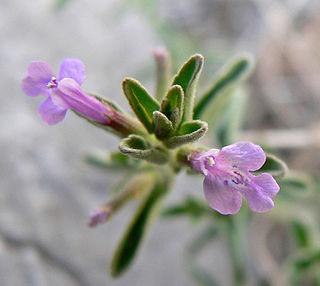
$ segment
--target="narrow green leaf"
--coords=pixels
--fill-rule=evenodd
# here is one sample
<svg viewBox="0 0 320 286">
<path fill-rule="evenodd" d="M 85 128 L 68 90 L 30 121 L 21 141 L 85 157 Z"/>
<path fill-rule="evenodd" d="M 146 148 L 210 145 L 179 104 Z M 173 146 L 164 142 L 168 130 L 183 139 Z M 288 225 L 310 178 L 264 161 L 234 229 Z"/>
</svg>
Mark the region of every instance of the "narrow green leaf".
<svg viewBox="0 0 320 286">
<path fill-rule="evenodd" d="M 72 1 L 70 0 L 56 0 L 54 8 L 57 12 L 59 12 L 64 9 L 66 5 L 70 2 Z"/>
<path fill-rule="evenodd" d="M 168 148 L 175 148 L 182 145 L 194 142 L 198 140 L 205 135 L 206 132 L 208 128 L 208 126 L 206 122 L 198 120 L 194 120 L 194 121 L 187 122 L 182 125 L 179 131 L 179 135 L 169 138 L 165 143 Z"/>
<path fill-rule="evenodd" d="M 284 177 L 288 170 L 288 169 L 285 163 L 280 159 L 274 155 L 272 154 L 265 154 L 267 155 L 265 164 L 257 171 L 253 173 L 258 174 L 266 172 L 278 179 Z"/>
<path fill-rule="evenodd" d="M 286 201 L 294 201 L 313 200 L 315 193 L 318 189 L 318 187 L 312 177 L 309 176 L 304 173 L 298 172 L 294 172 L 290 171 L 286 176 L 278 181 L 281 191 L 278 195 L 279 199 Z"/>
<path fill-rule="evenodd" d="M 204 59 L 202 55 L 196 54 L 189 58 L 183 65 L 175 77 L 171 85 L 180 85 L 184 92 L 184 106 L 183 121 L 189 121 L 193 119 L 193 114 L 194 98 L 195 96 L 197 83 L 203 67 Z"/>
<path fill-rule="evenodd" d="M 299 178 L 285 178 L 280 181 L 280 184 L 283 185 L 284 188 L 296 191 L 297 192 L 303 192 L 307 191 L 309 187 L 308 188 L 308 184 L 306 181 L 302 180 Z"/>
<path fill-rule="evenodd" d="M 162 113 L 158 111 L 155 111 L 153 114 L 154 130 L 155 134 L 157 137 L 157 138 L 161 140 L 167 138 L 169 135 L 173 130 L 172 124 L 170 120 Z"/>
<path fill-rule="evenodd" d="M 139 164 L 140 162 L 137 160 L 118 151 L 117 152 L 113 152 L 109 154 L 87 154 L 84 159 L 85 162 L 91 165 L 99 168 L 119 171 L 120 170 L 122 171 L 126 169 L 132 169 L 136 168 Z"/>
<path fill-rule="evenodd" d="M 215 78 L 213 83 L 210 87 L 202 96 L 200 100 L 196 105 L 194 111 L 194 118 L 197 119 L 202 118 L 202 113 L 209 108 L 209 106 L 217 104 L 217 101 L 228 101 L 224 97 L 230 93 L 230 91 L 250 76 L 251 72 L 253 68 L 254 64 L 252 57 L 248 55 L 244 55 L 246 56 L 241 56 L 234 59 L 229 63 L 219 72 Z M 210 112 L 211 116 L 214 113 Z M 218 98 L 222 96 L 224 98 Z"/>
<path fill-rule="evenodd" d="M 153 123 L 152 125 L 153 112 L 160 109 L 160 105 L 154 98 L 150 96 L 146 89 L 137 81 L 131 78 L 127 78 L 123 81 L 122 85 L 124 93 L 132 109 L 143 125 L 145 126 L 149 133 L 153 133 Z"/>
<path fill-rule="evenodd" d="M 122 140 L 119 146 L 120 151 L 125 154 L 129 155 L 135 158 L 145 160 L 154 163 L 159 164 L 163 164 L 168 162 L 168 154 L 166 150 L 159 146 L 151 146 L 149 142 L 146 141 L 143 137 L 135 135 L 131 135 L 126 138 Z"/>
<path fill-rule="evenodd" d="M 293 264 L 295 268 L 296 271 L 303 271 L 309 268 L 316 263 L 320 263 L 320 250 L 318 249 L 311 248 L 307 249 L 298 254 L 296 259 L 295 259 Z"/>
<path fill-rule="evenodd" d="M 299 247 L 305 247 L 309 245 L 310 241 L 310 234 L 308 230 L 308 226 L 305 224 L 297 220 L 294 220 L 291 224 L 293 234 Z"/>
<path fill-rule="evenodd" d="M 205 286 L 215 286 L 219 284 L 217 282 L 208 270 L 197 264 L 197 259 L 209 244 L 213 242 L 218 235 L 218 228 L 215 226 L 209 225 L 209 227 L 206 227 L 196 238 L 188 248 L 185 259 L 185 262 L 190 275 L 198 285 Z"/>
<path fill-rule="evenodd" d="M 215 286 L 219 285 L 217 281 L 214 278 L 209 270 L 205 270 L 205 269 L 201 267 L 196 265 L 192 265 L 189 270 L 190 274 L 196 283 L 200 286 Z"/>
<path fill-rule="evenodd" d="M 248 100 L 248 95 L 243 89 L 239 88 L 236 91 L 232 93 L 227 107 L 221 120 L 215 124 L 210 128 L 211 134 L 213 133 L 218 144 L 222 147 L 230 144 L 235 141 L 236 136 L 242 125 L 243 120 L 246 107 L 246 104 Z"/>
<path fill-rule="evenodd" d="M 168 92 L 162 101 L 160 111 L 168 117 L 172 123 L 173 127 L 176 128 L 178 127 L 181 121 L 183 115 L 184 93 L 182 87 L 178 85 L 173 85 L 169 90 Z"/>
<path fill-rule="evenodd" d="M 212 209 L 207 206 L 209 205 L 204 202 L 204 201 L 194 197 L 190 196 L 188 196 L 183 203 L 178 204 L 167 207 L 163 210 L 162 215 L 163 217 L 168 218 L 180 216 L 188 216 L 192 219 L 196 219 L 205 215 L 211 215 L 212 213 Z"/>
<path fill-rule="evenodd" d="M 139 207 L 136 214 L 133 218 L 121 241 L 116 250 L 111 263 L 111 275 L 114 277 L 119 277 L 129 267 L 133 260 L 141 244 L 145 238 L 150 227 L 157 216 L 159 215 L 161 206 L 164 198 L 168 191 L 170 183 L 167 178 L 164 182 L 159 180 L 157 180 L 153 188 L 149 194 L 144 200 Z"/>
<path fill-rule="evenodd" d="M 174 136 L 167 140 L 165 143 L 168 148 L 175 148 L 182 145 L 190 143 L 195 142 L 205 135 L 206 132 L 208 128 L 208 126 L 206 122 L 198 120 L 194 120 L 194 121 L 187 122 L 182 125 L 179 131 L 179 135 L 178 136 Z"/>
</svg>

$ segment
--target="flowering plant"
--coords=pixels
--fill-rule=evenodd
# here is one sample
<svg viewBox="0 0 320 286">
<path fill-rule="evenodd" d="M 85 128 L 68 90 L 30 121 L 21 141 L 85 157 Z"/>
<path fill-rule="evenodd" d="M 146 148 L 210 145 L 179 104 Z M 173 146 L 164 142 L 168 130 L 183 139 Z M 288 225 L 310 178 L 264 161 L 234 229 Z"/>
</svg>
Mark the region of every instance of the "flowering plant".
<svg viewBox="0 0 320 286">
<path fill-rule="evenodd" d="M 123 91 L 135 116 L 129 115 L 108 99 L 82 91 L 81 85 L 86 76 L 84 64 L 79 59 L 65 59 L 61 64 L 59 76 L 55 76 L 47 63 L 40 61 L 31 62 L 28 71 L 28 76 L 23 80 L 22 89 L 29 96 L 43 95 L 47 97 L 39 107 L 39 113 L 44 122 L 50 125 L 56 124 L 63 120 L 69 109 L 92 124 L 116 135 L 120 138 L 119 151 L 111 153 L 107 160 L 92 156 L 87 157 L 88 162 L 97 166 L 117 168 L 124 172 L 130 170 L 129 180 L 112 198 L 91 212 L 88 225 L 92 227 L 107 221 L 130 200 L 140 199 L 141 203 L 116 251 L 111 264 L 111 274 L 116 277 L 122 274 L 129 266 L 156 215 L 160 214 L 161 206 L 173 183 L 175 175 L 184 170 L 192 174 L 201 174 L 205 176 L 203 185 L 205 198 L 210 208 L 199 206 L 197 201 L 189 197 L 188 205 L 180 208 L 180 212 L 198 213 L 208 212 L 214 217 L 214 210 L 223 215 L 238 214 L 242 204 L 242 196 L 245 197 L 251 210 L 260 213 L 271 210 L 274 206 L 273 197 L 279 192 L 279 186 L 272 175 L 285 172 L 286 167 L 280 160 L 269 154 L 267 155 L 259 145 L 243 141 L 230 144 L 230 125 L 224 123 L 220 129 L 224 134 L 224 140 L 217 140 L 216 145 L 228 145 L 218 149 L 211 149 L 196 144 L 211 128 L 217 134 L 217 126 L 211 124 L 213 119 L 231 103 L 237 102 L 238 98 L 233 96 L 233 89 L 249 76 L 252 66 L 252 59 L 248 56 L 241 56 L 234 59 L 219 73 L 212 86 L 196 101 L 198 79 L 203 68 L 204 58 L 198 54 L 192 56 L 183 65 L 170 82 L 171 74 L 169 53 L 164 49 L 154 50 L 157 69 L 156 91 L 153 97 L 136 79 L 126 78 L 122 84 Z M 163 210 L 163 216 L 169 216 L 178 211 L 175 207 Z M 231 124 L 235 120 L 231 115 L 227 120 Z"/>
</svg>

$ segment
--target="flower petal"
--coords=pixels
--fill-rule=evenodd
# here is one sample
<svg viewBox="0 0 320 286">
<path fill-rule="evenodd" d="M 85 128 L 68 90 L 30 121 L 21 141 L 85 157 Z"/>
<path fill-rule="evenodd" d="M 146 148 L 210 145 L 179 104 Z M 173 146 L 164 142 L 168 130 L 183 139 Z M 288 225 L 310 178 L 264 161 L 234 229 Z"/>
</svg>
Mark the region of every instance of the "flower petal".
<svg viewBox="0 0 320 286">
<path fill-rule="evenodd" d="M 86 76 L 85 67 L 83 63 L 79 59 L 69 58 L 70 59 L 66 59 L 61 63 L 60 67 L 59 78 L 61 80 L 64 78 L 70 78 L 74 79 L 77 83 L 81 85 Z"/>
<path fill-rule="evenodd" d="M 279 185 L 277 183 L 274 178 L 270 174 L 266 173 L 263 173 L 257 176 L 253 176 L 253 182 L 260 187 L 260 189 L 263 194 L 272 198 L 273 197 L 277 194 L 280 189 Z"/>
<path fill-rule="evenodd" d="M 50 97 L 47 98 L 47 99 L 43 101 L 39 107 L 38 111 L 43 121 L 47 123 L 49 125 L 53 125 L 58 123 L 64 119 L 67 109 L 64 109 L 58 106 L 53 103 Z"/>
<path fill-rule="evenodd" d="M 252 185 L 245 190 L 240 191 L 246 198 L 248 202 L 250 208 L 254 211 L 259 213 L 268 211 L 274 207 L 274 203 L 271 198 L 275 196 L 278 192 L 280 188 L 277 183 L 271 175 L 267 173 L 263 173 L 257 176 L 250 175 L 252 176 Z"/>
<path fill-rule="evenodd" d="M 231 165 L 232 167 L 241 169 L 246 170 L 253 171 L 257 170 L 261 168 L 265 162 L 266 156 L 262 148 L 258 145 L 254 144 L 250 142 L 237 142 L 237 143 L 223 147 L 220 152 L 218 156 L 218 160 L 223 164 L 227 163 Z"/>
<path fill-rule="evenodd" d="M 36 82 L 29 76 L 22 81 L 22 91 L 29 96 L 33 96 L 32 97 L 40 95 L 40 94 L 49 96 L 50 94 L 49 88 L 47 88 L 45 83 L 40 82 Z"/>
<path fill-rule="evenodd" d="M 225 215 L 228 214 L 233 214 L 237 213 L 240 209 L 242 204 L 242 197 L 240 193 L 234 189 L 219 182 L 214 177 L 209 174 L 205 177 L 203 185 L 205 197 L 210 207 Z"/>
<path fill-rule="evenodd" d="M 108 107 L 102 103 L 94 97 L 84 93 L 81 89 L 80 85 L 74 80 L 70 78 L 65 78 L 60 82 L 58 87 L 52 95 L 52 99 L 55 104 L 60 106 L 63 108 L 71 108 L 83 115 L 98 122 L 102 124 L 109 124 L 109 119 L 105 116 L 109 111 Z"/>
<path fill-rule="evenodd" d="M 49 82 L 54 75 L 51 69 L 51 68 L 46 62 L 42 61 L 34 61 L 32 62 L 31 62 L 28 68 L 28 74 L 34 82 L 40 82 L 46 84 Z"/>
<path fill-rule="evenodd" d="M 270 210 L 274 207 L 274 203 L 271 198 L 260 193 L 259 191 L 253 189 L 243 194 L 247 197 L 246 198 L 248 203 L 251 210 L 255 212 L 262 213 Z"/>
</svg>

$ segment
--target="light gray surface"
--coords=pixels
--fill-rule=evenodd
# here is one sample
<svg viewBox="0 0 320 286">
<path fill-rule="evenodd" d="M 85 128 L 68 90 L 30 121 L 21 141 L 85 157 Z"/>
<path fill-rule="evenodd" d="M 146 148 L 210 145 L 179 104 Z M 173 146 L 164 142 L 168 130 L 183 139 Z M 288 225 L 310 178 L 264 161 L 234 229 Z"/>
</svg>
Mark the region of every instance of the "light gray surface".
<svg viewBox="0 0 320 286">
<path fill-rule="evenodd" d="M 62 59 L 68 57 L 79 57 L 87 65 L 87 78 L 83 86 L 87 90 L 105 95 L 124 105 L 125 101 L 121 93 L 121 80 L 126 76 L 144 75 L 145 84 L 150 88 L 153 65 L 150 49 L 161 42 L 147 24 L 144 18 L 135 11 L 121 11 L 114 1 L 72 1 L 59 13 L 53 11 L 53 1 L 9 1 L 1 0 L 0 19 L 0 70 L 1 94 L 0 117 L 2 124 L 1 130 L 0 231 L 0 285 L 16 286 L 29 285 L 41 286 L 49 285 L 194 285 L 183 270 L 182 251 L 193 235 L 189 224 L 180 220 L 171 222 L 163 221 L 157 222 L 132 269 L 121 280 L 111 281 L 107 270 L 113 250 L 130 217 L 134 204 L 128 207 L 118 215 L 107 225 L 94 229 L 86 228 L 87 213 L 97 205 L 103 203 L 108 196 L 108 189 L 122 177 L 104 173 L 89 167 L 81 161 L 81 156 L 92 149 L 117 149 L 117 139 L 94 128 L 71 113 L 58 125 L 49 127 L 44 124 L 37 113 L 37 107 L 43 98 L 29 98 L 21 92 L 20 86 L 30 61 L 38 59 L 48 61 L 56 72 Z M 182 196 L 182 191 L 172 194 L 170 201 Z M 201 193 L 201 184 L 198 180 L 192 184 Z"/>
</svg>

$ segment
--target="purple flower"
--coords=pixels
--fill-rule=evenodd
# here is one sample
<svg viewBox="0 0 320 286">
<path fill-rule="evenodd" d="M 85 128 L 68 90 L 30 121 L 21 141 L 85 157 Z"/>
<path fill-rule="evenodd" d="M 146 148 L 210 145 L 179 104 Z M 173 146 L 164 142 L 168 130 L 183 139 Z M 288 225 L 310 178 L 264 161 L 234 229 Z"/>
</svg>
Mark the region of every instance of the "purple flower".
<svg viewBox="0 0 320 286">
<path fill-rule="evenodd" d="M 110 215 L 110 211 L 105 210 L 107 209 L 100 208 L 98 208 L 94 210 L 90 213 L 90 218 L 88 224 L 89 227 L 94 227 L 98 225 L 99 224 L 106 222 Z"/>
<path fill-rule="evenodd" d="M 253 175 L 248 171 L 255 171 L 261 168 L 265 162 L 266 156 L 261 147 L 250 142 L 240 142 L 224 147 L 220 150 L 216 149 L 212 149 L 207 152 L 199 153 L 192 158 L 192 167 L 206 175 L 203 184 L 205 197 L 210 207 L 216 210 L 222 214 L 235 214 L 240 210 L 242 203 L 242 194 L 246 199 L 252 211 L 260 213 L 268 211 L 274 207 L 274 203 L 271 198 L 277 194 L 280 188 L 277 183 L 271 175 L 267 173 L 263 173 L 257 176 Z"/>
<path fill-rule="evenodd" d="M 59 73 L 59 77 L 56 77 L 47 63 L 42 61 L 35 61 L 30 63 L 28 70 L 28 76 L 22 81 L 22 88 L 23 92 L 32 97 L 40 95 L 44 95 L 48 97 L 43 101 L 39 107 L 39 113 L 43 120 L 49 125 L 53 125 L 63 120 L 68 109 L 73 109 L 86 117 L 102 124 L 109 124 L 109 119 L 104 115 L 109 112 L 109 108 L 98 100 L 82 91 L 80 86 L 85 78 L 85 68 L 83 63 L 77 59 L 65 59 L 61 64 Z"/>
</svg>

